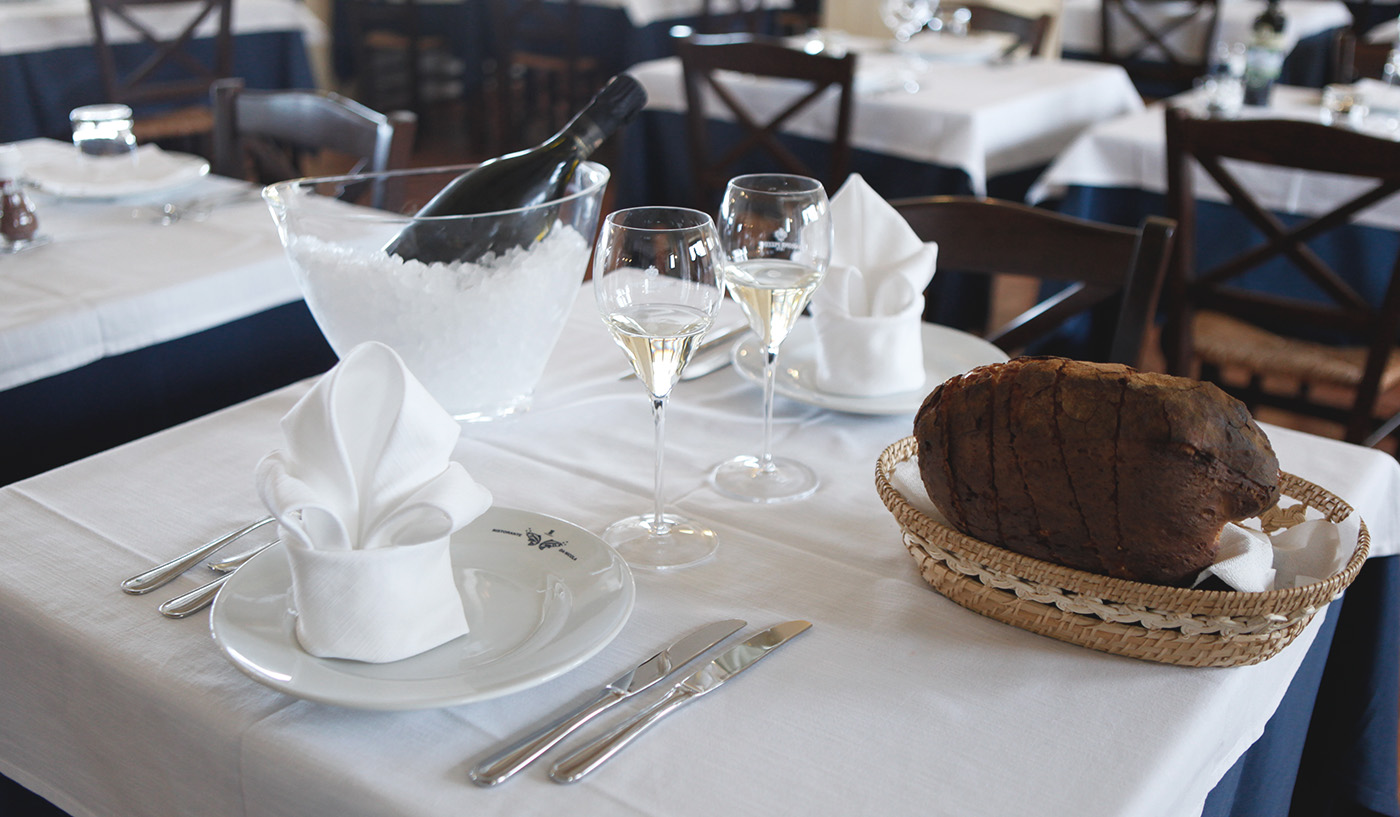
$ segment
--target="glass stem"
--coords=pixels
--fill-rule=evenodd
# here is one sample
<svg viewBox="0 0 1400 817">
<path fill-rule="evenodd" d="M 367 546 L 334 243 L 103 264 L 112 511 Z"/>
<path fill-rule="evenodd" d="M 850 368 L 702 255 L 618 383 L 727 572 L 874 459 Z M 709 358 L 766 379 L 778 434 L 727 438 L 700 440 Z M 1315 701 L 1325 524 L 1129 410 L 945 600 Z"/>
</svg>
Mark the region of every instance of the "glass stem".
<svg viewBox="0 0 1400 817">
<path fill-rule="evenodd" d="M 664 436 L 666 396 L 653 396 L 652 405 L 654 422 L 655 440 L 654 503 L 653 535 L 663 536 L 669 533 L 669 527 L 664 520 L 663 510 Z"/>
<path fill-rule="evenodd" d="M 776 371 L 776 361 L 779 349 L 771 347 L 765 350 L 764 367 L 764 419 L 760 466 L 764 472 L 774 470 L 772 451 L 772 428 Z"/>
</svg>

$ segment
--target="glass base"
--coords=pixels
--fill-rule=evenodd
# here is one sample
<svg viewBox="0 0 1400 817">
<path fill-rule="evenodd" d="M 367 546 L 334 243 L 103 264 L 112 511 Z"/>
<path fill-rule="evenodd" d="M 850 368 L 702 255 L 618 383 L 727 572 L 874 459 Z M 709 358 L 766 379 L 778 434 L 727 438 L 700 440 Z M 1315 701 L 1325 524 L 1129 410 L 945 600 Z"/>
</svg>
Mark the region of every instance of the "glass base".
<svg viewBox="0 0 1400 817">
<path fill-rule="evenodd" d="M 711 485 L 721 494 L 731 498 L 758 503 L 774 503 L 800 500 L 812 495 L 819 485 L 818 476 L 808 467 L 791 459 L 773 458 L 766 469 L 758 457 L 743 455 L 721 463 L 710 474 Z"/>
<path fill-rule="evenodd" d="M 663 514 L 662 519 L 667 527 L 664 533 L 658 533 L 653 524 L 655 514 L 647 513 L 618 520 L 605 530 L 601 537 L 618 551 L 632 569 L 658 571 L 675 570 L 697 565 L 712 558 L 717 549 L 717 533 L 673 514 Z"/>
</svg>

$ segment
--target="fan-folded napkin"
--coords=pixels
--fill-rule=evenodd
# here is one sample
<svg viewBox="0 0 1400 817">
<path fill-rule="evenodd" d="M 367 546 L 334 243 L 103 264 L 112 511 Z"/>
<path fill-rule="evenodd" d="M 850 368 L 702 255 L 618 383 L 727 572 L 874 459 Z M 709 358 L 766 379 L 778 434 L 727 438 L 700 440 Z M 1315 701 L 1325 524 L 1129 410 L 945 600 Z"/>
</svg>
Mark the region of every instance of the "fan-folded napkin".
<svg viewBox="0 0 1400 817">
<path fill-rule="evenodd" d="M 830 201 L 833 243 L 827 277 L 812 297 L 811 307 L 816 335 L 814 383 L 820 390 L 839 395 L 878 396 L 922 388 L 925 378 L 921 323 L 924 301 L 923 292 L 934 274 L 938 245 L 921 241 L 901 215 L 857 174 L 852 174 Z"/>
<path fill-rule="evenodd" d="M 1360 516 L 1354 513 L 1337 524 L 1325 519 L 1311 519 L 1268 534 L 1236 524 L 1226 524 L 1221 535 L 1215 563 L 1202 571 L 1192 586 L 1197 586 L 1213 575 L 1233 589 L 1244 592 L 1260 592 L 1297 587 L 1327 579 L 1345 567 L 1355 550 L 1360 532 Z M 951 527 L 927 494 L 916 458 L 897 463 L 891 480 L 893 487 L 919 511 L 940 524 Z"/>
<path fill-rule="evenodd" d="M 311 655 L 383 663 L 418 654 L 469 632 L 450 561 L 449 536 L 491 507 L 491 494 L 450 458 L 461 428 L 414 377 L 390 347 L 372 341 L 355 347 L 291 409 L 281 422 L 287 446 L 266 456 L 257 466 L 256 479 L 260 497 L 280 525 L 290 565 L 298 642 Z"/>
</svg>

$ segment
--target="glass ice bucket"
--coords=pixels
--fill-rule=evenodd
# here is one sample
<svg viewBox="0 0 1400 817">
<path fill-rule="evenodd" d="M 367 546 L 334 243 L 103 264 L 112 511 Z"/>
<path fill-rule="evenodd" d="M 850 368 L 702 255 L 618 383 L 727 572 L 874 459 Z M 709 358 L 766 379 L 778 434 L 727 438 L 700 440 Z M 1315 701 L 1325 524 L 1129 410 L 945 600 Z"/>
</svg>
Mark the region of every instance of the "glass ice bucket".
<svg viewBox="0 0 1400 817">
<path fill-rule="evenodd" d="M 596 163 L 583 163 L 564 196 L 532 207 L 477 215 L 432 217 L 433 221 L 475 237 L 507 232 L 511 221 L 547 213 L 549 227 L 534 237 L 530 246 L 510 249 L 476 263 L 424 263 L 391 255 L 384 249 L 414 217 L 351 203 L 397 189 L 414 193 L 413 211 L 467 166 L 294 180 L 269 186 L 263 191 L 308 307 L 334 351 L 342 357 L 355 346 L 370 339 L 390 345 L 442 406 L 462 422 L 490 420 L 527 410 L 534 390 L 576 298 L 588 264 L 609 171 Z"/>
</svg>

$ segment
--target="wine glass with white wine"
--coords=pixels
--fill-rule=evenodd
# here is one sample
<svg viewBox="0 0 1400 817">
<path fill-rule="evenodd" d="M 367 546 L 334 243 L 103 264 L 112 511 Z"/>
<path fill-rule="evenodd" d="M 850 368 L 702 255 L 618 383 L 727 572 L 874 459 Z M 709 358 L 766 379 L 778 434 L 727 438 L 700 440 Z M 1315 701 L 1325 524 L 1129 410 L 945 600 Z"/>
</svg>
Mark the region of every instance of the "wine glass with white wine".
<svg viewBox="0 0 1400 817">
<path fill-rule="evenodd" d="M 810 467 L 791 459 L 774 457 L 771 450 L 776 362 L 780 348 L 825 274 L 831 253 L 832 229 L 826 192 L 819 181 L 803 176 L 780 174 L 755 174 L 736 177 L 729 182 L 721 207 L 719 223 L 720 242 L 729 263 L 723 276 L 732 298 L 739 303 L 759 341 L 764 363 L 764 408 L 762 448 L 760 455 L 741 455 L 719 464 L 710 475 L 715 489 L 728 497 L 767 503 L 797 500 L 813 494 L 820 481 Z"/>
<path fill-rule="evenodd" d="M 614 212 L 606 218 L 598 239 L 594 265 L 594 288 L 598 308 L 615 341 L 626 353 L 640 382 L 645 386 L 652 403 L 655 440 L 654 503 L 651 511 L 623 519 L 609 526 L 602 536 L 633 568 L 649 570 L 681 569 L 708 560 L 718 547 L 716 533 L 700 524 L 663 510 L 664 421 L 667 398 L 712 321 L 723 299 L 723 258 L 713 220 L 704 212 L 672 207 L 641 207 Z"/>
</svg>

